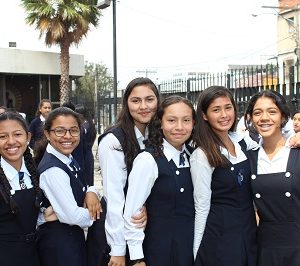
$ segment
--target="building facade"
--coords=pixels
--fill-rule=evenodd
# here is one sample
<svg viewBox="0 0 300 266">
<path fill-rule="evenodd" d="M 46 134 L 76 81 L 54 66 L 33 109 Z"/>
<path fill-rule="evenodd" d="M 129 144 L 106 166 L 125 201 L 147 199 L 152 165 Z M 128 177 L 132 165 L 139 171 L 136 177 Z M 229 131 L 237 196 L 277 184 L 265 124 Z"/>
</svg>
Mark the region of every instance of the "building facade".
<svg viewBox="0 0 300 266">
<path fill-rule="evenodd" d="M 34 117 L 39 101 L 45 98 L 49 99 L 53 102 L 54 107 L 59 105 L 59 93 L 60 65 L 60 54 L 58 53 L 35 51 L 24 50 L 8 48 L 0 48 L 0 106 L 3 105 L 17 110 L 17 111 L 25 113 L 29 121 Z M 70 79 L 73 80 L 84 75 L 84 59 L 83 55 L 70 55 Z"/>
</svg>

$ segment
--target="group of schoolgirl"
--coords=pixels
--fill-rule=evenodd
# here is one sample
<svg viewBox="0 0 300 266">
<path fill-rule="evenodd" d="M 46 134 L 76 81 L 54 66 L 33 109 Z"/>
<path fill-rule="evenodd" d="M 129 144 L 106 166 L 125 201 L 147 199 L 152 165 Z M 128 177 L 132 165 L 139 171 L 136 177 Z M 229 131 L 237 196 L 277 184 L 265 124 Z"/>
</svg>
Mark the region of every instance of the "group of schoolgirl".
<svg viewBox="0 0 300 266">
<path fill-rule="evenodd" d="M 186 266 L 190 265 L 205 266 L 247 266 L 300 265 L 300 251 L 298 243 L 299 211 L 297 181 L 298 170 L 296 168 L 299 149 L 290 149 L 282 130 L 289 118 L 289 113 L 285 99 L 280 94 L 270 91 L 261 92 L 252 97 L 245 115 L 246 127 L 261 135 L 260 143 L 255 142 L 248 135 L 240 136 L 235 131 L 237 112 L 233 97 L 229 90 L 220 86 L 212 86 L 201 92 L 195 113 L 193 106 L 188 100 L 178 96 L 171 96 L 160 102 L 159 94 L 153 82 L 146 78 L 137 78 L 129 83 L 124 94 L 121 113 L 116 124 L 100 137 L 98 151 L 102 177 L 104 198 L 107 205 L 105 228 L 109 252 L 108 265 L 131 265 L 142 266 L 172 265 Z M 260 224 L 257 228 L 254 200 Z M 267 179 L 275 177 L 278 179 L 276 184 Z M 147 226 L 141 217 L 147 217 Z"/>
<path fill-rule="evenodd" d="M 29 146 L 31 134 L 25 121 L 20 114 L 8 110 L 0 115 L 0 257 L 2 266 L 34 266 L 55 265 L 59 266 L 68 265 L 83 266 L 87 265 L 85 235 L 83 229 L 91 226 L 96 219 L 100 217 L 101 208 L 99 198 L 94 187 L 87 187 L 83 172 L 71 154 L 78 144 L 80 140 L 81 119 L 77 113 L 67 107 L 59 107 L 50 112 L 44 123 L 44 138 L 36 147 L 35 157 L 33 159 Z"/>
<path fill-rule="evenodd" d="M 158 266 L 163 265 L 243 266 L 300 265 L 299 234 L 299 185 L 297 180 L 299 151 L 288 146 L 281 130 L 290 116 L 284 97 L 274 92 L 268 91 L 259 93 L 251 98 L 245 115 L 246 125 L 256 130 L 261 136 L 262 141 L 258 144 L 249 137 L 241 137 L 234 133 L 237 112 L 234 100 L 229 90 L 219 86 L 209 87 L 200 94 L 196 112 L 189 101 L 179 96 L 171 96 L 160 102 L 159 93 L 154 83 L 148 78 L 138 78 L 131 81 L 126 88 L 119 117 L 117 123 L 100 138 L 98 152 L 103 180 L 103 205 L 106 205 L 105 230 L 109 253 L 106 264 L 110 266 L 141 265 Z M 1 265 L 68 265 L 83 266 L 87 264 L 84 228 L 91 227 L 100 216 L 101 208 L 97 194 L 93 187 L 86 186 L 83 172 L 71 155 L 80 140 L 80 119 L 75 112 L 65 107 L 59 107 L 49 114 L 44 125 L 45 142 L 41 142 L 36 154 L 37 168 L 28 148 L 30 137 L 26 123 L 18 113 L 8 112 L 0 115 L 0 249 Z M 259 217 L 259 226 L 257 231 L 253 200 Z M 37 218 L 39 227 L 35 233 Z M 195 147 L 190 147 L 191 140 Z"/>
</svg>

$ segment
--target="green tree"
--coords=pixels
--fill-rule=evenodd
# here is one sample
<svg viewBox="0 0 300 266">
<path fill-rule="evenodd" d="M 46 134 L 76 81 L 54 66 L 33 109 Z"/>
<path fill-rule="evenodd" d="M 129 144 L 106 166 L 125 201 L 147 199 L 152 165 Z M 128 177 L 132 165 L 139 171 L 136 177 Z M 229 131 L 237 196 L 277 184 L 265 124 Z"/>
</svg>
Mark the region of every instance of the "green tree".
<svg viewBox="0 0 300 266">
<path fill-rule="evenodd" d="M 105 96 L 107 92 L 111 91 L 113 86 L 113 79 L 107 67 L 103 64 L 96 64 L 88 62 L 85 62 L 85 75 L 75 81 L 76 83 L 76 94 L 78 98 L 80 98 L 86 102 L 93 102 L 96 98 L 95 92 L 97 92 L 97 96 L 100 97 Z M 96 90 L 94 89 L 97 85 Z"/>
<path fill-rule="evenodd" d="M 40 38 L 45 35 L 45 42 L 47 46 L 58 45 L 60 46 L 60 65 L 61 69 L 60 88 L 60 102 L 62 103 L 70 100 L 71 93 L 71 89 L 69 75 L 69 49 L 72 44 L 78 45 L 80 42 L 86 35 L 92 25 L 97 27 L 101 11 L 96 8 L 97 0 L 21 0 L 22 5 L 27 13 L 26 23 L 30 25 L 35 25 L 36 29 L 40 31 Z"/>
</svg>

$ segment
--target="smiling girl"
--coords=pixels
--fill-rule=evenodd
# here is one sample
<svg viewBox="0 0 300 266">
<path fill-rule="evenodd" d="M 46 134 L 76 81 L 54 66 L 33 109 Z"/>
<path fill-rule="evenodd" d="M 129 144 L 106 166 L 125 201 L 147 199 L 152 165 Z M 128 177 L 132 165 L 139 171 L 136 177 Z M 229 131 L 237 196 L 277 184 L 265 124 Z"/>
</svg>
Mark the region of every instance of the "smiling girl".
<svg viewBox="0 0 300 266">
<path fill-rule="evenodd" d="M 194 188 L 194 196 L 196 213 L 195 222 L 194 253 L 196 266 L 256 266 L 256 224 L 250 184 L 250 165 L 246 155 L 246 151 L 257 146 L 256 142 L 252 141 L 247 134 L 244 139 L 233 132 L 237 121 L 236 108 L 233 97 L 229 90 L 220 86 L 213 86 L 206 89 L 200 94 L 197 107 L 197 116 L 194 134 L 194 141 L 197 147 L 191 157 L 191 171 Z"/>
<path fill-rule="evenodd" d="M 253 195 L 259 218 L 258 237 L 258 266 L 281 266 L 283 265 L 296 266 L 300 265 L 300 170 L 299 166 L 300 162 L 300 149 L 291 149 L 282 133 L 282 129 L 289 119 L 290 113 L 286 101 L 282 95 L 272 91 L 264 91 L 253 96 L 250 101 L 245 115 L 248 127 L 252 123 L 256 131 L 261 135 L 262 139 L 259 150 L 251 151 L 250 156 L 252 174 L 251 180 Z"/>
<path fill-rule="evenodd" d="M 52 111 L 46 119 L 44 127 L 44 133 L 47 139 L 46 145 L 46 149 L 40 162 L 38 168 L 40 175 L 40 186 L 44 194 L 43 206 L 47 207 L 50 203 L 58 219 L 53 222 L 47 222 L 43 220 L 42 213 L 39 217 L 38 240 L 38 250 L 41 262 L 41 266 L 61 266 L 65 265 L 80 266 L 86 266 L 85 241 L 85 237 L 83 228 L 90 227 L 97 218 L 99 218 L 100 206 L 99 200 L 95 192 L 92 187 L 87 188 L 83 172 L 71 154 L 80 141 L 80 125 L 81 121 L 77 113 L 66 107 L 60 107 Z M 85 202 L 89 210 L 83 207 Z M 42 151 L 44 146 L 40 143 Z"/>
<path fill-rule="evenodd" d="M 101 174 L 103 178 L 103 199 L 101 203 L 104 208 L 107 202 L 107 211 L 105 223 L 105 230 L 110 251 L 109 266 L 125 266 L 126 243 L 124 235 L 124 221 L 123 214 L 127 185 L 127 179 L 132 167 L 133 161 L 140 151 L 145 148 L 145 142 L 148 137 L 148 126 L 151 120 L 156 113 L 159 102 L 159 93 L 157 88 L 153 82 L 148 78 L 141 77 L 131 80 L 126 88 L 122 101 L 122 109 L 115 125 L 108 129 L 99 139 L 99 144 L 98 151 Z M 136 222 L 138 224 L 142 223 L 146 218 L 145 212 L 142 210 L 137 213 Z M 102 233 L 100 229 L 98 233 Z M 98 255 L 101 252 L 97 251 Z"/>
<path fill-rule="evenodd" d="M 35 247 L 35 237 L 36 225 L 41 197 L 41 192 L 38 185 L 38 174 L 28 146 L 30 136 L 26 122 L 18 113 L 8 111 L 0 115 L 0 257 L 2 266 L 17 266 L 21 265 L 28 266 L 34 266 L 38 265 L 37 254 Z"/>
<path fill-rule="evenodd" d="M 190 140 L 194 124 L 195 112 L 191 102 L 179 96 L 170 96 L 163 101 L 157 113 L 157 118 L 150 129 L 149 141 L 146 150 L 138 155 L 134 161 L 132 170 L 129 176 L 129 183 L 124 213 L 125 225 L 125 237 L 127 241 L 132 265 L 140 265 L 155 266 L 159 265 L 180 266 L 193 266 L 192 244 L 193 246 L 194 213 L 193 188 L 190 174 L 189 159 L 191 150 L 186 144 Z M 135 227 L 131 220 L 131 216 L 139 210 L 146 203 L 148 216 L 147 225 L 144 233 L 143 229 Z"/>
</svg>

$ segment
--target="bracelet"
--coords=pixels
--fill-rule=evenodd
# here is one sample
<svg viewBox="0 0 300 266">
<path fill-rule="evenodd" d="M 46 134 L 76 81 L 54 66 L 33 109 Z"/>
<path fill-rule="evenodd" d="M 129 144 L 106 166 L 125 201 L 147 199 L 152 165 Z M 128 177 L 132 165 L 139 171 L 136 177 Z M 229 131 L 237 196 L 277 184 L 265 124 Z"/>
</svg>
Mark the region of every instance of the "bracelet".
<svg viewBox="0 0 300 266">
<path fill-rule="evenodd" d="M 130 259 L 131 266 L 132 266 L 136 264 L 141 262 L 145 262 L 145 259 L 143 258 L 139 258 L 141 259 L 131 260 Z"/>
</svg>

